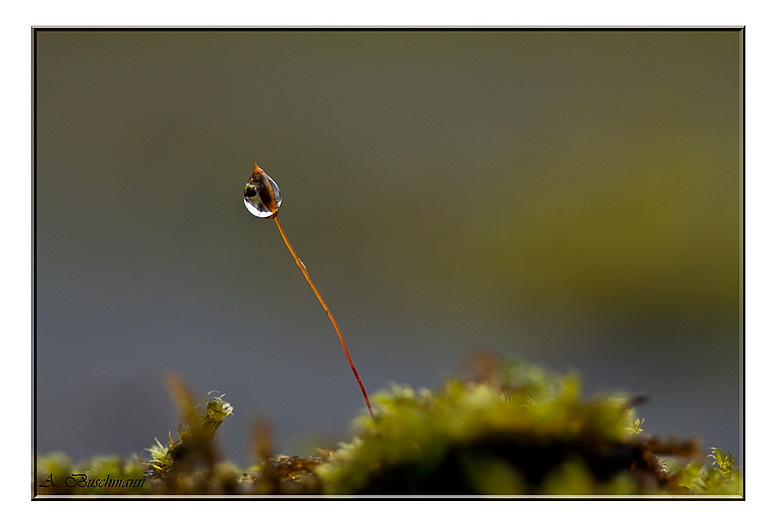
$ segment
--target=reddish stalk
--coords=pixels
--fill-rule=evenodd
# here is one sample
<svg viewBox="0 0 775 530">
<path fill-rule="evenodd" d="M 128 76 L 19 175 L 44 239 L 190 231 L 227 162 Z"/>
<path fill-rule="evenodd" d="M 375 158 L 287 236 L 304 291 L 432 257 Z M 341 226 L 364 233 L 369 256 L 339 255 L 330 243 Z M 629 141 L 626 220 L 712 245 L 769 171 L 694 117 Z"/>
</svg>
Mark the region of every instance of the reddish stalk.
<svg viewBox="0 0 775 530">
<path fill-rule="evenodd" d="M 364 386 L 351 358 L 344 340 L 336 321 L 315 285 L 311 279 L 304 264 L 300 259 L 289 241 L 285 232 L 279 220 L 279 217 L 275 211 L 274 219 L 282 236 L 285 243 L 293 257 L 319 301 L 332 323 L 339 338 L 345 354 L 355 377 L 359 385 L 372 419 L 374 416 L 371 405 Z"/>
</svg>

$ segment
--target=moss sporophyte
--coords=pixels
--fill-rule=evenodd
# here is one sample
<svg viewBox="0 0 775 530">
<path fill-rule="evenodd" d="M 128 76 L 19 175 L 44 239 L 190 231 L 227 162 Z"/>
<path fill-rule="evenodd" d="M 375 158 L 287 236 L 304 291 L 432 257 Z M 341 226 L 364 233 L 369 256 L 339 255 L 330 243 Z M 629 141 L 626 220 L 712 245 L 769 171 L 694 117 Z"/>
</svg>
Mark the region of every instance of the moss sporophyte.
<svg viewBox="0 0 775 530">
<path fill-rule="evenodd" d="M 254 169 L 244 189 L 244 203 L 249 212 L 258 218 L 274 219 L 282 237 L 287 247 L 332 323 L 338 336 L 347 359 L 360 388 L 372 419 L 374 416 L 371 405 L 366 391 L 352 360 L 338 325 L 327 305 L 310 277 L 306 268 L 291 245 L 279 219 L 278 215 L 282 200 L 279 188 L 275 182 L 254 162 Z"/>
<path fill-rule="evenodd" d="M 176 375 L 167 376 L 167 385 L 179 412 L 178 441 L 169 432 L 166 445 L 158 440 L 149 450 L 151 459 L 96 456 L 75 465 L 61 452 L 36 458 L 32 495 L 361 495 L 562 496 L 711 495 L 743 499 L 743 474 L 730 450 L 712 446 L 710 455 L 701 450 L 698 439 L 664 438 L 643 431 L 644 420 L 635 414 L 634 407 L 646 401 L 644 396 L 617 394 L 583 398 L 580 378 L 554 374 L 531 364 L 488 351 L 471 352 L 462 359 L 455 374 L 435 391 L 396 385 L 374 394 L 375 415 L 336 322 L 287 238 L 277 214 L 282 202 L 278 186 L 254 162 L 254 170 L 244 190 L 244 204 L 258 218 L 274 219 L 290 252 L 334 326 L 370 412 L 352 421 L 358 432 L 350 442 L 339 444 L 339 450 L 318 449 L 319 456 L 273 455 L 269 425 L 258 423 L 253 433 L 253 457 L 247 469 L 221 458 L 215 434 L 234 409 L 217 391 L 206 394 L 203 405 Z"/>
</svg>

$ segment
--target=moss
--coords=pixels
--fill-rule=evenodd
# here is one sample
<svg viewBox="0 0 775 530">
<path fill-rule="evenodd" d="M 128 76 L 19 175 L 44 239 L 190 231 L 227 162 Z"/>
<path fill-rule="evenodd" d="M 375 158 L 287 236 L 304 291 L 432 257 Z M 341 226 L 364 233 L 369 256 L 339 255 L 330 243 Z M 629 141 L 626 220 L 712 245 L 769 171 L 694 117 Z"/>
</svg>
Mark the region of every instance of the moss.
<svg viewBox="0 0 775 530">
<path fill-rule="evenodd" d="M 148 449 L 152 457 L 148 464 L 148 476 L 155 478 L 161 478 L 170 483 L 178 479 L 181 475 L 188 474 L 197 467 L 202 467 L 211 474 L 217 460 L 216 450 L 213 442 L 214 434 L 225 418 L 233 412 L 233 406 L 223 401 L 223 395 L 208 400 L 212 391 L 205 396 L 204 411 L 200 412 L 190 392 L 179 378 L 170 375 L 167 382 L 173 398 L 176 402 L 187 427 L 185 429 L 182 422 L 178 428 L 179 439 L 176 443 L 168 433 L 169 448 L 165 446 L 156 438 L 156 445 Z"/>
<path fill-rule="evenodd" d="M 608 495 L 675 494 L 739 494 L 739 473 L 727 460 L 703 473 L 682 463 L 700 455 L 697 440 L 664 440 L 642 434 L 643 420 L 636 417 L 632 406 L 633 400 L 621 395 L 583 401 L 578 378 L 553 376 L 533 366 L 507 361 L 493 364 L 491 359 L 488 369 L 467 381 L 451 380 L 437 393 L 396 385 L 376 396 L 376 419 L 359 418 L 362 434 L 350 443 L 344 444 L 318 472 L 324 480 L 326 494 L 353 495 Z M 674 473 L 662 458 L 673 456 Z"/>
<path fill-rule="evenodd" d="M 234 409 L 220 397 L 206 398 L 203 410 L 180 380 L 170 377 L 169 386 L 182 418 L 177 442 L 168 434 L 168 447 L 159 442 L 148 450 L 151 457 L 146 463 L 139 458 L 96 457 L 75 465 L 61 452 L 37 458 L 37 494 L 225 495 L 507 495 L 742 495 L 742 476 L 731 453 L 714 447 L 705 462 L 695 439 L 663 439 L 643 432 L 643 420 L 634 413 L 638 398 L 620 395 L 582 399 L 578 377 L 554 375 L 531 365 L 486 355 L 475 358 L 466 375 L 448 381 L 436 392 L 396 385 L 375 395 L 375 417 L 365 416 L 353 420 L 359 434 L 336 451 L 320 450 L 320 456 L 271 456 L 271 437 L 266 425 L 257 425 L 254 434 L 254 464 L 244 470 L 219 458 L 213 434 Z"/>
<path fill-rule="evenodd" d="M 742 477 L 738 468 L 734 467 L 734 458 L 729 451 L 724 452 L 714 446 L 708 457 L 714 459 L 712 463 L 692 462 L 685 464 L 676 461 L 672 466 L 676 471 L 669 476 L 669 490 L 679 494 L 730 495 L 742 495 Z"/>
<path fill-rule="evenodd" d="M 252 494 L 261 495 L 317 495 L 323 493 L 323 485 L 321 477 L 317 473 L 317 468 L 325 461 L 320 457 L 279 456 L 265 461 L 251 468 L 244 476 L 243 483 L 247 484 L 245 491 Z"/>
<path fill-rule="evenodd" d="M 567 477 L 566 484 L 584 484 L 579 493 L 590 494 L 602 492 L 604 484 L 627 470 L 643 491 L 656 489 L 660 474 L 635 440 L 632 413 L 623 400 L 602 399 L 586 403 L 580 402 L 578 381 L 571 377 L 548 384 L 533 386 L 513 386 L 507 390 L 485 383 L 465 383 L 455 380 L 448 382 L 440 392 L 434 394 L 424 390 L 416 393 L 408 387 L 395 387 L 377 397 L 376 420 L 363 422 L 363 433 L 356 442 L 344 446 L 319 472 L 326 480 L 326 492 L 331 494 L 506 495 L 557 492 L 559 477 Z"/>
</svg>

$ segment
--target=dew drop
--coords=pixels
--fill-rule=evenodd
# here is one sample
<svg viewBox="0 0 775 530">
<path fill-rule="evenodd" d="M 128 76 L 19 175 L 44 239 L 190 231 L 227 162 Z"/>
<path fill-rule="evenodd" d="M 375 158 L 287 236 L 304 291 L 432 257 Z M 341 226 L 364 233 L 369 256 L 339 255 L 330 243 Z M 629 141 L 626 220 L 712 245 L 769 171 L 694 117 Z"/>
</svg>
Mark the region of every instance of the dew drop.
<svg viewBox="0 0 775 530">
<path fill-rule="evenodd" d="M 244 203 L 249 212 L 253 215 L 260 218 L 270 218 L 276 215 L 281 205 L 282 200 L 279 188 L 275 182 L 262 170 L 261 170 L 254 161 L 254 171 L 245 187 L 244 194 Z"/>
</svg>

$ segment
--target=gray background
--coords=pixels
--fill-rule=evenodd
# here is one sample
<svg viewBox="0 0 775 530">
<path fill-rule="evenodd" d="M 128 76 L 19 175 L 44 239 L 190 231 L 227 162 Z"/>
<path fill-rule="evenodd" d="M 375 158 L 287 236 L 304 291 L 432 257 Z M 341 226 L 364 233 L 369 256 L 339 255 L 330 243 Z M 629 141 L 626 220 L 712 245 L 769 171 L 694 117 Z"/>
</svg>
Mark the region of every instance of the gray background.
<svg viewBox="0 0 775 530">
<path fill-rule="evenodd" d="M 216 388 L 236 407 L 217 434 L 225 456 L 247 464 L 251 423 L 260 416 L 273 424 L 277 452 L 306 454 L 352 436 L 349 420 L 366 410 L 333 328 L 289 254 L 273 222 L 250 216 L 241 199 L 254 159 L 279 185 L 284 199 L 280 217 L 288 235 L 338 321 L 362 379 L 372 395 L 392 381 L 436 389 L 465 353 L 483 348 L 582 376 L 586 393 L 621 390 L 650 396 L 638 411 L 647 433 L 699 435 L 705 444 L 731 449 L 740 459 L 741 319 L 740 32 L 722 31 L 109 31 L 41 31 L 37 33 L 36 327 L 38 452 L 63 450 L 77 459 L 96 453 L 138 453 L 177 426 L 178 417 L 164 384 L 165 373 L 177 372 L 200 397 Z"/>
</svg>

